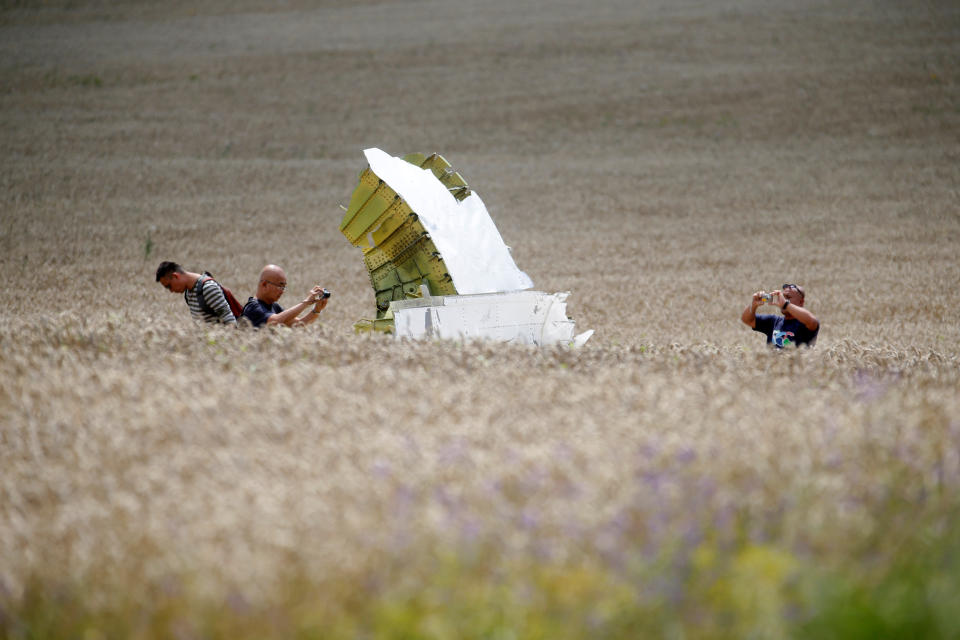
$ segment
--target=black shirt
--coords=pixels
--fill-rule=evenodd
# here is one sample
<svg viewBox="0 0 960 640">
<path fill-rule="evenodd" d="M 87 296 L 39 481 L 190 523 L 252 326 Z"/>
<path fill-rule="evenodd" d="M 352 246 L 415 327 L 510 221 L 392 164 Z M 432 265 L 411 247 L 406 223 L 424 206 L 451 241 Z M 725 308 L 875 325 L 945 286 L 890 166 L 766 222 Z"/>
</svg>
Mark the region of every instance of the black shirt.
<svg viewBox="0 0 960 640">
<path fill-rule="evenodd" d="M 767 343 L 775 345 L 779 349 L 793 344 L 797 346 L 804 344 L 811 347 L 815 344 L 819 330 L 819 325 L 812 331 L 796 318 L 788 319 L 781 315 L 757 315 L 754 331 L 763 332 L 767 337 Z"/>
<path fill-rule="evenodd" d="M 275 314 L 283 311 L 283 308 L 276 302 L 269 306 L 258 298 L 250 297 L 243 310 L 243 317 L 248 318 L 255 328 L 258 328 L 266 323 L 269 317 Z"/>
</svg>

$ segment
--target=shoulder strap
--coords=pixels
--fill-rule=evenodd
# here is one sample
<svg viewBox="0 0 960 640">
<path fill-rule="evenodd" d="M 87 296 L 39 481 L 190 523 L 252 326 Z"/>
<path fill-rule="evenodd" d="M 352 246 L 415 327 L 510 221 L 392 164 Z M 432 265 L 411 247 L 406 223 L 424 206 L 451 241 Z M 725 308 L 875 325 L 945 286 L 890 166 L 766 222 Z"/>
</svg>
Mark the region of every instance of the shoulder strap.
<svg viewBox="0 0 960 640">
<path fill-rule="evenodd" d="M 213 280 L 216 282 L 210 274 L 204 271 L 204 275 L 199 278 L 195 286 L 196 290 L 197 298 L 199 305 L 205 314 L 212 315 L 214 314 L 212 309 L 207 303 L 204 296 L 203 289 L 204 284 L 209 280 Z"/>
</svg>

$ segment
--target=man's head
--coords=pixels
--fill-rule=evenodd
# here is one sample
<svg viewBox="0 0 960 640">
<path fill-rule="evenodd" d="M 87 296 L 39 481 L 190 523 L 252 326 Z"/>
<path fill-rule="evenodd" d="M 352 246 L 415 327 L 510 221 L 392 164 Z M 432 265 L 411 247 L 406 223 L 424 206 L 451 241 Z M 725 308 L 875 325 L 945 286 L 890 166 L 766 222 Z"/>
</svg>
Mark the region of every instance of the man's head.
<svg viewBox="0 0 960 640">
<path fill-rule="evenodd" d="M 185 272 L 181 266 L 175 262 L 165 261 L 159 265 L 156 276 L 156 281 L 161 283 L 165 288 L 174 293 L 182 293 L 189 288 L 189 280 L 186 276 Z"/>
<path fill-rule="evenodd" d="M 783 284 L 781 290 L 785 299 L 792 304 L 803 308 L 805 295 L 804 290 L 800 285 L 792 284 Z M 787 309 L 784 313 L 784 315 L 789 315 L 789 305 Z"/>
<path fill-rule="evenodd" d="M 269 305 L 277 302 L 283 294 L 287 284 L 287 279 L 284 270 L 278 266 L 270 264 L 265 266 L 261 272 L 257 288 L 257 298 Z"/>
</svg>

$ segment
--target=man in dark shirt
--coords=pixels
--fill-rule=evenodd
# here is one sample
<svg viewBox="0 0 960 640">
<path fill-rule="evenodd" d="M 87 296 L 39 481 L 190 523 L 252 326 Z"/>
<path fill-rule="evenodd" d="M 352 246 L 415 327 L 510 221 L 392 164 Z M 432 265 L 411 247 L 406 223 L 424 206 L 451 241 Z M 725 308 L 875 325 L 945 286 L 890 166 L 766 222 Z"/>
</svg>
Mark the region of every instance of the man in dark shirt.
<svg viewBox="0 0 960 640">
<path fill-rule="evenodd" d="M 329 295 L 320 285 L 314 286 L 303 300 L 285 311 L 277 302 L 286 289 L 287 279 L 283 269 L 275 265 L 266 265 L 261 272 L 257 288 L 256 298 L 250 297 L 243 310 L 243 317 L 250 321 L 254 327 L 280 324 L 292 327 L 303 326 L 314 322 L 327 303 Z M 301 317 L 297 317 L 312 305 L 313 309 Z"/>
<path fill-rule="evenodd" d="M 772 292 L 773 302 L 764 302 L 766 294 L 761 291 L 754 293 L 750 304 L 744 310 L 741 317 L 742 321 L 756 331 L 763 333 L 767 336 L 767 344 L 771 344 L 780 349 L 792 345 L 802 345 L 813 346 L 816 341 L 820 325 L 816 317 L 803 306 L 805 296 L 803 288 L 794 284 L 784 284 L 781 289 Z M 783 315 L 756 315 L 756 309 L 763 304 L 773 304 L 780 307 Z"/>
</svg>

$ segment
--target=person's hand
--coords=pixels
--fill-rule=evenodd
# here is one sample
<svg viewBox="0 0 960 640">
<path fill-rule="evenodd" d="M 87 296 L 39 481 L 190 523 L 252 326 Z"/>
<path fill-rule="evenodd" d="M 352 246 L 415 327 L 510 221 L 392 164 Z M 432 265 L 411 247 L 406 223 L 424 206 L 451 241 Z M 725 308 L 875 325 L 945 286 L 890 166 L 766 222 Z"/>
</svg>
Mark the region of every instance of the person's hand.
<svg viewBox="0 0 960 640">
<path fill-rule="evenodd" d="M 761 297 L 763 296 L 764 292 L 762 291 L 758 291 L 753 294 L 752 299 L 752 307 L 754 311 L 762 305 Z"/>
<path fill-rule="evenodd" d="M 781 308 L 782 308 L 786 301 L 786 299 L 783 294 L 782 290 L 776 290 L 772 292 L 776 297 L 777 302 L 776 305 Z"/>
<path fill-rule="evenodd" d="M 312 303 L 314 304 L 313 313 L 320 313 L 325 307 L 329 299 L 328 297 L 324 297 L 324 290 L 322 286 L 318 285 L 311 290 Z"/>
<path fill-rule="evenodd" d="M 308 294 L 304 301 L 305 304 L 315 303 L 322 298 L 323 292 L 323 288 L 319 285 L 312 288 Z"/>
</svg>

